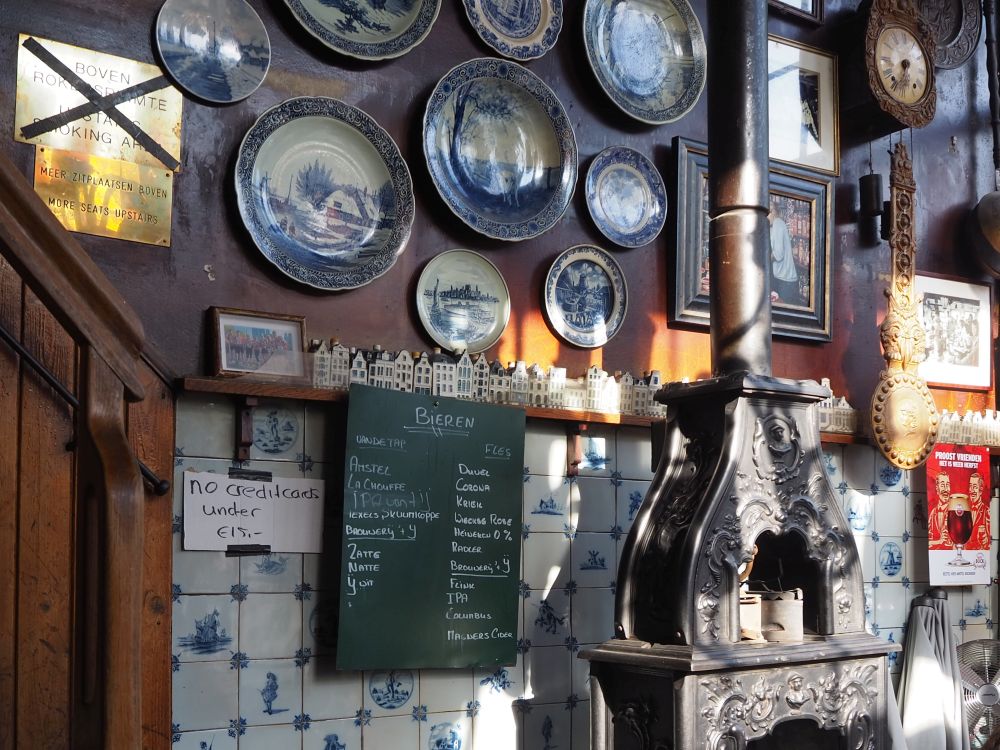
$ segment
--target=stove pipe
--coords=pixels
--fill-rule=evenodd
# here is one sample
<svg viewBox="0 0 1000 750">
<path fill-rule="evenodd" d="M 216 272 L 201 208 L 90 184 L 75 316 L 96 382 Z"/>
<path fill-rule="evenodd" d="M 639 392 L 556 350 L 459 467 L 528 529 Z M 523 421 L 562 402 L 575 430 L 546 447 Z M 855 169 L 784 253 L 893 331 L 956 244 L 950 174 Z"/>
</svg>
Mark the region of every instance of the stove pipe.
<svg viewBox="0 0 1000 750">
<path fill-rule="evenodd" d="M 709 253 L 710 277 L 711 347 L 713 375 L 722 376 L 742 371 L 771 376 L 770 234 L 768 217 L 768 142 L 767 0 L 708 0 L 708 19 L 713 41 L 708 48 Z"/>
</svg>

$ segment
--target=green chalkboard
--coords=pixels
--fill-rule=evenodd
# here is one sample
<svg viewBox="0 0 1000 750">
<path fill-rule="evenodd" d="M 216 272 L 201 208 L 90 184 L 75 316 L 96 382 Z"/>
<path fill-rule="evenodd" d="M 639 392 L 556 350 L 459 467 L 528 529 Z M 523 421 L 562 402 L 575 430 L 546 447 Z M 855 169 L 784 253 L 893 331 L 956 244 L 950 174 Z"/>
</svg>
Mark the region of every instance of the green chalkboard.
<svg viewBox="0 0 1000 750">
<path fill-rule="evenodd" d="M 494 666 L 515 663 L 519 593 L 524 423 L 523 410 L 453 399 L 401 393 L 365 386 L 350 387 L 346 450 L 337 664 L 342 669 Z"/>
</svg>

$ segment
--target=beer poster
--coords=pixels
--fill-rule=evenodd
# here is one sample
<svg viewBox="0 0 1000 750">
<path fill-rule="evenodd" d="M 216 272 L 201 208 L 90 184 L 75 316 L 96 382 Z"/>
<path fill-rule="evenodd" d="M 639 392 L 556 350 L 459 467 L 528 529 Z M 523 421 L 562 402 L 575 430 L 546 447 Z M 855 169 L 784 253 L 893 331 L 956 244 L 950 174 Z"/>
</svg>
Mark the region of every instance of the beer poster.
<svg viewBox="0 0 1000 750">
<path fill-rule="evenodd" d="M 929 569 L 931 585 L 956 585 L 989 584 L 990 525 L 989 514 L 990 492 L 989 451 L 985 447 L 944 444 L 939 443 L 926 463 L 927 485 Z"/>
</svg>

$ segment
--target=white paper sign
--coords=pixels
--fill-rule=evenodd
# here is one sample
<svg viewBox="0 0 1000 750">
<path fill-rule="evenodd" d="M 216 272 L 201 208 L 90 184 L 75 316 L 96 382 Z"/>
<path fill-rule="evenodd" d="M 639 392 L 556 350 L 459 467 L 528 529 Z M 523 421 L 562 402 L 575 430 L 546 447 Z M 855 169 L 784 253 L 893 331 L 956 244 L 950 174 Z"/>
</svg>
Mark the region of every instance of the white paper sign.
<svg viewBox="0 0 1000 750">
<path fill-rule="evenodd" d="M 184 520 L 184 550 L 225 550 L 231 545 L 270 545 L 272 552 L 321 552 L 325 482 L 321 480 L 274 477 L 270 482 L 228 478 L 222 474 L 188 471 L 183 474 Z"/>
</svg>

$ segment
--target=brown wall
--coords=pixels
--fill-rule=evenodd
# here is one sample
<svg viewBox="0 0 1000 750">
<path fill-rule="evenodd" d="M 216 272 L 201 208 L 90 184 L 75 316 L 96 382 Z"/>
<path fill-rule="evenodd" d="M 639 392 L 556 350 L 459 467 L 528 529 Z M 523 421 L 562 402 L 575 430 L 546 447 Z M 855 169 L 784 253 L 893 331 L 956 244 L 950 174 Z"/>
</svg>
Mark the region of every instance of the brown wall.
<svg viewBox="0 0 1000 750">
<path fill-rule="evenodd" d="M 549 331 L 540 308 L 542 280 L 551 262 L 564 248 L 587 241 L 611 248 L 590 222 L 580 187 L 560 225 L 536 239 L 512 244 L 481 238 L 453 217 L 431 184 L 420 146 L 421 120 L 427 98 L 437 80 L 455 64 L 491 52 L 472 31 L 457 0 L 446 0 L 430 36 L 414 51 L 394 61 L 366 64 L 341 57 L 311 39 L 278 1 L 251 0 L 269 28 L 273 64 L 263 87 L 246 101 L 226 108 L 184 102 L 182 172 L 175 181 L 172 247 L 167 249 L 81 235 L 77 237 L 141 316 L 152 350 L 178 374 L 205 372 L 204 309 L 218 305 L 306 315 L 309 336 L 337 336 L 348 346 L 380 343 L 389 348 L 429 349 L 431 342 L 420 327 L 412 300 L 416 278 L 424 264 L 438 252 L 459 246 L 483 252 L 501 269 L 512 292 L 513 314 L 507 333 L 490 355 L 566 365 L 576 375 L 593 362 L 610 369 L 661 369 L 666 379 L 705 376 L 710 370 L 708 333 L 667 326 L 673 282 L 672 210 L 664 233 L 652 244 L 635 250 L 615 250 L 630 287 L 630 308 L 624 329 L 603 350 L 585 351 L 564 345 Z M 387 274 L 361 289 L 339 293 L 320 293 L 287 279 L 262 258 L 242 226 L 234 200 L 233 169 L 239 141 L 258 115 L 270 106 L 296 94 L 338 97 L 369 112 L 393 135 L 409 165 L 415 185 L 417 218 L 407 249 Z M 960 231 L 966 213 L 993 184 L 983 50 L 964 68 L 939 74 L 939 115 L 930 127 L 912 134 L 918 190 L 918 269 L 978 278 Z M 881 365 L 876 326 L 884 310 L 888 247 L 858 247 L 855 218 L 858 176 L 867 171 L 868 145 L 844 144 L 832 242 L 834 339 L 829 345 L 780 341 L 774 348 L 774 374 L 799 378 L 830 377 L 836 392 L 847 393 L 856 406 L 866 405 Z M 161 0 L 128 0 L 97 5 L 79 0 L 0 1 L 0 118 L 0 146 L 29 174 L 34 149 L 11 141 L 17 32 L 22 32 L 152 62 L 151 31 Z M 582 179 L 591 158 L 609 144 L 628 144 L 652 157 L 669 185 L 673 180 L 670 142 L 675 135 L 706 139 L 706 97 L 681 121 L 655 128 L 638 124 L 617 110 L 601 92 L 587 64 L 581 34 L 582 1 L 567 0 L 564 29 L 555 50 L 528 65 L 557 91 L 577 132 Z M 819 28 L 772 18 L 770 31 L 830 49 L 837 38 L 836 27 L 856 5 L 856 0 L 827 0 L 827 24 Z M 992 394 L 940 393 L 939 407 L 992 407 Z M 875 169 L 888 176 L 887 139 L 873 144 Z M 694 0 L 696 10 L 705 25 L 705 0 Z"/>
</svg>

